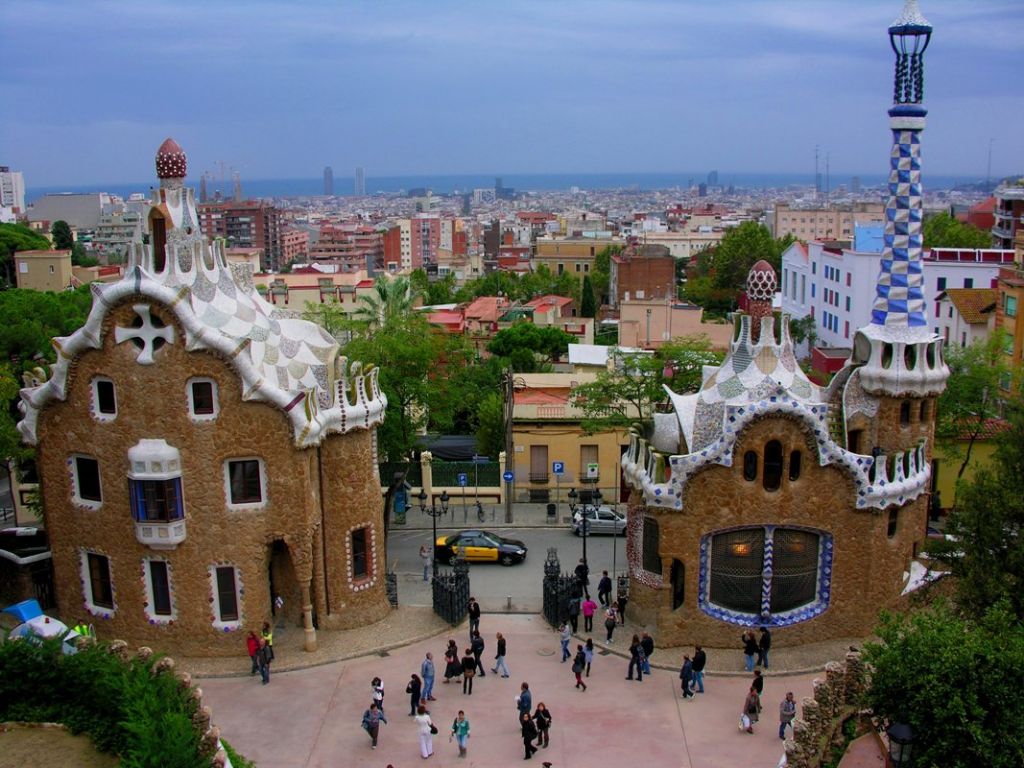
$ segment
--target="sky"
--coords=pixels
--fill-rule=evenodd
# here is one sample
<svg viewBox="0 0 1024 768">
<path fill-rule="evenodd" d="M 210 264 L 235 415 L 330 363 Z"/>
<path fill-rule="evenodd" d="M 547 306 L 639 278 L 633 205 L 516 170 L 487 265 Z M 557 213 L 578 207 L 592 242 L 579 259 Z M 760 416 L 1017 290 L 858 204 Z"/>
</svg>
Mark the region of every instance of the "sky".
<svg viewBox="0 0 1024 768">
<path fill-rule="evenodd" d="M 188 154 L 191 178 L 221 162 L 251 179 L 317 177 L 328 164 L 339 179 L 362 165 L 368 177 L 424 174 L 705 171 L 772 173 L 813 172 L 815 144 L 829 155 L 833 175 L 887 172 L 893 64 L 886 29 L 902 9 L 903 0 L 422 0 L 357 2 L 338 0 L 0 0 L 0 163 L 24 172 L 27 187 L 150 180 L 156 148 L 167 135 L 176 138 Z M 921 0 L 921 10 L 936 29 L 925 59 L 925 105 L 930 109 L 922 154 L 931 173 L 985 177 L 990 146 L 993 178 L 1024 170 L 1024 2 L 1020 0 Z"/>
</svg>

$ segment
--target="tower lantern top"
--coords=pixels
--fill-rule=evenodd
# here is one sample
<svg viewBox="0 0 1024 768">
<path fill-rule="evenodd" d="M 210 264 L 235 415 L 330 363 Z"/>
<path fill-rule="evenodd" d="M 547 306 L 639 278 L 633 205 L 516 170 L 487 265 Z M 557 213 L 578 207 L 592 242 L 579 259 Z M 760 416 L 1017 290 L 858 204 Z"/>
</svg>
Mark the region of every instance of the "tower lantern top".
<svg viewBox="0 0 1024 768">
<path fill-rule="evenodd" d="M 920 105 L 923 100 L 923 54 L 929 43 L 933 28 L 920 12 L 917 0 L 907 0 L 899 16 L 888 28 L 891 47 L 896 55 L 894 91 L 894 105 Z"/>
<path fill-rule="evenodd" d="M 155 160 L 157 175 L 161 180 L 170 179 L 181 179 L 186 176 L 187 168 L 187 161 L 184 151 L 173 138 L 167 138 L 158 149 Z"/>
</svg>

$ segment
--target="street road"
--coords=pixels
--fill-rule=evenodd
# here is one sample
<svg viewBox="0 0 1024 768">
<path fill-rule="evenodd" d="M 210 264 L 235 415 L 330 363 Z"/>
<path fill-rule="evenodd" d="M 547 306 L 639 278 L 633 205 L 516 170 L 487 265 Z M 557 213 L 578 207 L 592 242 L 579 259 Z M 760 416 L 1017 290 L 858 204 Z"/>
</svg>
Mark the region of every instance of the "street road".
<svg viewBox="0 0 1024 768">
<path fill-rule="evenodd" d="M 582 539 L 573 535 L 567 524 L 546 528 L 508 528 L 488 523 L 479 527 L 505 537 L 524 541 L 529 551 L 523 563 L 507 567 L 494 563 L 475 563 L 470 565 L 470 591 L 485 611 L 506 610 L 507 598 L 511 597 L 512 609 L 520 611 L 540 611 L 542 604 L 543 566 L 549 547 L 556 547 L 562 570 L 572 572 L 582 555 Z M 391 528 L 388 546 L 388 568 L 398 574 L 399 603 L 405 605 L 431 605 L 429 585 L 422 581 L 422 567 L 418 552 L 420 545 L 431 542 L 431 530 L 404 530 L 397 526 Z M 625 568 L 625 538 L 594 534 L 587 539 L 587 555 L 591 571 L 591 596 L 596 600 L 596 586 L 602 570 L 613 571 L 613 542 L 617 543 L 616 564 L 621 575 Z M 447 535 L 470 526 L 438 528 L 438 535 Z"/>
</svg>

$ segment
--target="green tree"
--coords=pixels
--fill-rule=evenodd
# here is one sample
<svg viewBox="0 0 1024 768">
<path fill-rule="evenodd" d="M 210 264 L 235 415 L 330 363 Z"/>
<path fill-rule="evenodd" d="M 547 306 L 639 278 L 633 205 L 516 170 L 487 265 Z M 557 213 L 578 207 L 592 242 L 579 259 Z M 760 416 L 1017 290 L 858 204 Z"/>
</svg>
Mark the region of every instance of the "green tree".
<svg viewBox="0 0 1024 768">
<path fill-rule="evenodd" d="M 791 319 L 790 324 L 790 333 L 791 337 L 796 344 L 800 344 L 806 341 L 808 346 L 809 353 L 816 345 L 818 339 L 816 319 L 812 316 L 808 315 L 802 318 Z"/>
<path fill-rule="evenodd" d="M 874 667 L 867 699 L 875 714 L 891 723 L 904 721 L 914 730 L 913 764 L 917 766 L 943 766 L 947 768 L 1012 768 L 1024 764 L 1024 698 L 1020 694 L 1021 672 L 1024 667 L 1024 629 L 1002 602 L 986 606 L 978 623 L 963 620 L 942 604 L 933 609 L 906 616 L 885 614 L 876 633 L 883 643 L 866 645 L 866 660 Z"/>
<path fill-rule="evenodd" d="M 53 239 L 54 248 L 58 250 L 68 250 L 72 249 L 75 241 L 70 227 L 66 221 L 62 220 L 58 220 L 52 223 L 51 232 Z"/>
<path fill-rule="evenodd" d="M 14 266 L 14 254 L 19 251 L 30 250 L 49 250 L 51 245 L 48 239 L 28 227 L 19 224 L 5 223 L 0 223 L 0 267 L 3 271 L 3 281 L 6 286 L 15 285 Z"/>
<path fill-rule="evenodd" d="M 929 542 L 929 552 L 948 567 L 954 577 L 958 604 L 963 611 L 975 617 L 983 615 L 988 607 L 1003 599 L 1018 621 L 1024 620 L 1024 489 L 1024 400 L 1019 396 L 1004 405 L 1009 429 L 999 436 L 993 461 L 977 470 L 970 480 L 958 483 L 956 504 L 947 521 L 946 531 L 948 539 Z"/>
<path fill-rule="evenodd" d="M 718 289 L 732 290 L 737 293 L 745 288 L 749 270 L 758 260 L 766 260 L 778 275 L 781 271 L 781 257 L 786 248 L 794 242 L 794 238 L 788 235 L 784 238 L 774 239 L 766 227 L 755 222 L 748 221 L 726 232 L 721 241 L 708 256 L 713 260 L 713 286 Z"/>
<path fill-rule="evenodd" d="M 946 211 L 926 219 L 922 227 L 923 243 L 925 248 L 943 247 L 972 249 L 985 248 L 990 248 L 992 243 L 991 234 L 971 224 L 961 222 Z"/>
<path fill-rule="evenodd" d="M 353 321 L 341 303 L 333 299 L 323 303 L 306 302 L 302 315 L 303 319 L 316 323 L 342 344 L 347 340 L 353 325 Z"/>
<path fill-rule="evenodd" d="M 508 359 L 516 372 L 533 372 L 542 369 L 558 358 L 567 353 L 569 344 L 574 342 L 574 337 L 560 329 L 548 326 L 537 326 L 529 322 L 524 321 L 516 323 L 509 328 L 497 332 L 486 348 L 491 354 Z"/>
<path fill-rule="evenodd" d="M 664 383 L 675 392 L 680 394 L 696 392 L 703 382 L 703 373 L 705 366 L 719 366 L 723 359 L 723 354 L 713 350 L 710 339 L 703 333 L 675 338 L 661 346 L 657 351 L 657 356 L 662 364 L 662 373 L 666 375 Z"/>
<path fill-rule="evenodd" d="M 483 454 L 496 460 L 498 456 L 505 448 L 506 424 L 502 396 L 497 392 L 490 392 L 478 404 L 476 417 L 477 425 L 476 435 L 478 450 Z"/>
<path fill-rule="evenodd" d="M 732 289 L 719 289 L 714 287 L 713 278 L 706 276 L 695 276 L 688 279 L 683 290 L 683 295 L 686 300 L 704 309 L 706 314 L 713 317 L 723 317 L 735 308 L 736 302 L 736 291 Z"/>
<path fill-rule="evenodd" d="M 598 305 L 608 303 L 609 295 L 611 264 L 611 257 L 622 252 L 622 246 L 616 245 L 614 246 L 607 246 L 596 254 L 591 274 L 591 281 Z"/>
<path fill-rule="evenodd" d="M 582 289 L 580 315 L 585 318 L 594 318 L 596 315 L 596 306 L 594 294 L 594 289 L 589 275 L 585 275 L 583 280 Z"/>
<path fill-rule="evenodd" d="M 356 322 L 364 323 L 369 330 L 379 329 L 387 325 L 391 320 L 403 317 L 413 310 L 419 295 L 413 288 L 408 277 L 401 276 L 390 279 L 380 276 L 375 279 L 372 293 L 360 296 L 353 318 Z"/>
</svg>

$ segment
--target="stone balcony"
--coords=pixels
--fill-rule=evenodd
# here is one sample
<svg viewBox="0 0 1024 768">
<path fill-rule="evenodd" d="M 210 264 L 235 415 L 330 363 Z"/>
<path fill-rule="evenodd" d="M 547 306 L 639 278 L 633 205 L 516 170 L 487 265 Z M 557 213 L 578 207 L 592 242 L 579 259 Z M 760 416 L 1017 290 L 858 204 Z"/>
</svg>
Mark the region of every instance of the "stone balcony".
<svg viewBox="0 0 1024 768">
<path fill-rule="evenodd" d="M 186 522 L 183 518 L 167 522 L 153 521 L 135 522 L 135 533 L 137 541 L 155 550 L 172 550 L 186 539 Z"/>
</svg>

